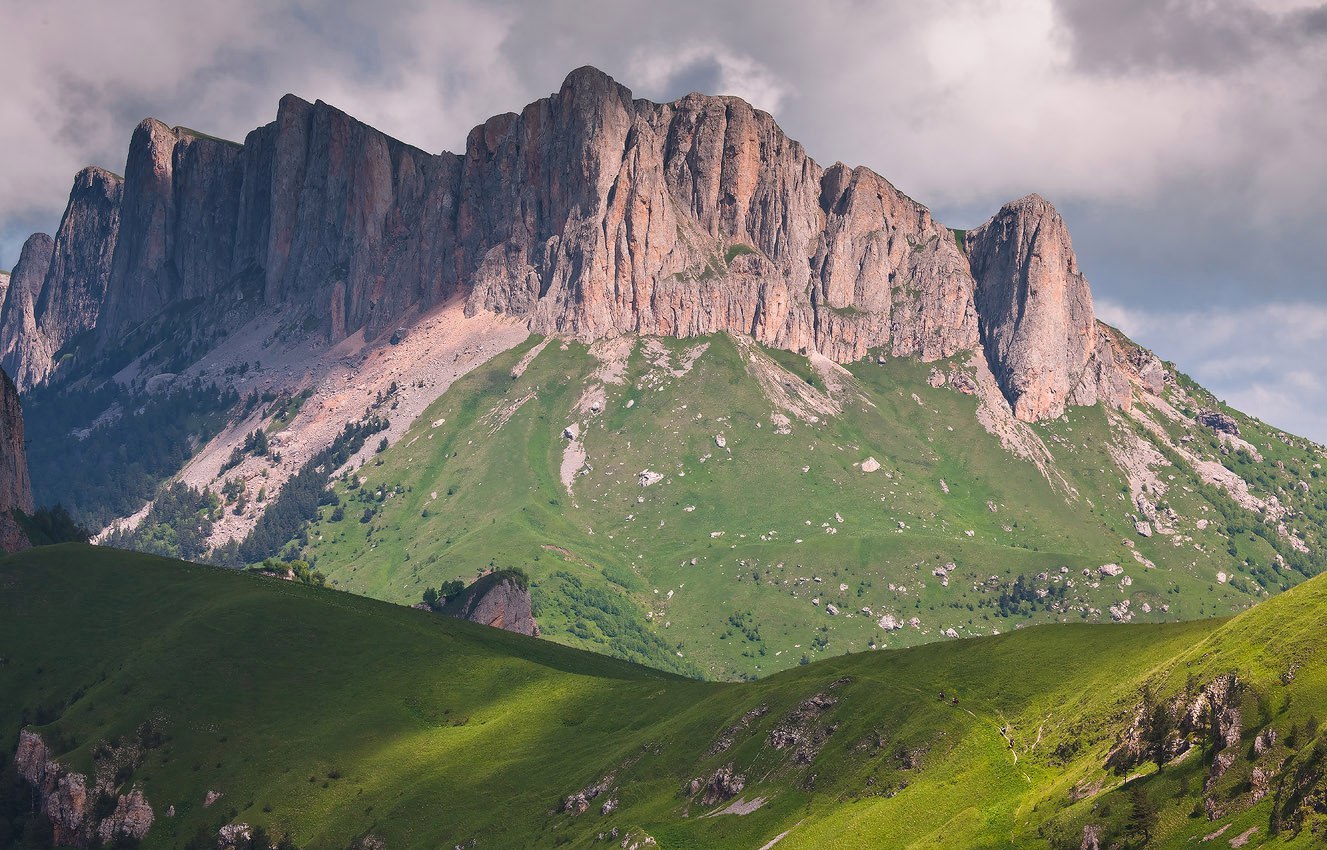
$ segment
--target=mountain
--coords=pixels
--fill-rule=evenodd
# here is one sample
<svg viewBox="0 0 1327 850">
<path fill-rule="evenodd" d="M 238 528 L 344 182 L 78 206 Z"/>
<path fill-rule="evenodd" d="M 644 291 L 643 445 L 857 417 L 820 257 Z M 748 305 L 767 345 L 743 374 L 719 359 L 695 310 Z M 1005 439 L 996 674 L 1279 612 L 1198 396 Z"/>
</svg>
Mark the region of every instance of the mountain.
<svg viewBox="0 0 1327 850">
<path fill-rule="evenodd" d="M 1028 195 L 970 231 L 951 230 L 869 168 L 819 165 L 766 114 L 735 98 L 693 94 L 664 105 L 641 100 L 596 69 L 572 71 L 557 93 L 473 129 L 462 154 L 429 153 L 388 137 L 325 104 L 283 97 L 275 120 L 237 144 L 149 119 L 134 130 L 122 179 L 96 168 L 79 173 L 58 235 L 28 240 L 0 312 L 0 356 L 23 388 L 37 502 L 63 503 L 107 544 L 236 566 L 277 558 L 308 561 L 338 587 L 409 605 L 443 582 L 516 567 L 529 575 L 534 617 L 545 637 L 690 675 L 744 679 L 840 652 L 988 634 L 1054 620 L 1166 620 L 1236 613 L 1321 571 L 1327 501 L 1321 482 L 1322 447 L 1238 413 L 1097 317 L 1064 220 L 1043 197 Z"/>
<path fill-rule="evenodd" d="M 7 374 L 0 370 L 0 552 L 13 552 L 27 547 L 29 542 L 15 515 L 15 510 L 30 514 L 34 511 L 32 492 L 27 467 L 22 410 L 17 390 Z"/>
<path fill-rule="evenodd" d="M 981 335 L 994 372 L 1021 419 L 1059 416 L 1070 399 L 1128 405 L 1127 390 L 1095 385 L 1116 379 L 1113 351 L 1100 337 L 1063 223 L 1050 205 L 1033 196 L 1007 206 L 974 235 L 974 263 L 965 260 L 958 236 L 935 222 L 928 211 L 868 169 L 818 165 L 765 114 L 734 98 L 691 95 L 668 105 L 641 101 L 601 72 L 584 67 L 570 74 L 558 94 L 489 121 L 471 132 L 464 155 L 429 155 L 387 137 L 324 104 L 283 97 L 275 122 L 252 132 L 242 146 L 145 119 L 132 134 L 124 180 L 94 168 L 79 173 L 57 240 L 35 236 L 19 265 L 26 279 L 5 307 L 7 362 L 26 389 L 52 373 L 54 355 L 83 330 L 94 326 L 100 350 L 163 313 L 203 300 L 223 309 L 248 301 L 271 308 L 298 305 L 333 345 L 362 330 L 368 338 L 390 329 L 409 312 L 462 296 L 468 315 L 483 310 L 521 316 L 535 333 L 565 333 L 586 341 L 626 333 L 686 337 L 724 331 L 746 334 L 767 345 L 854 362 L 873 349 L 930 360 L 975 348 Z"/>
<path fill-rule="evenodd" d="M 6 768 L 0 787 L 0 830 L 31 847 L 93 835 L 112 841 L 141 838 L 141 847 L 227 847 L 259 828 L 298 847 L 616 847 L 799 848 L 1320 846 L 1327 790 L 1320 719 L 1327 703 L 1320 624 L 1327 615 L 1327 584 L 1316 578 L 1231 620 L 1124 626 L 1051 625 L 1005 635 L 834 658 L 751 683 L 701 683 L 475 624 L 309 586 L 100 548 L 41 547 L 0 561 L 0 645 L 0 730 Z"/>
</svg>

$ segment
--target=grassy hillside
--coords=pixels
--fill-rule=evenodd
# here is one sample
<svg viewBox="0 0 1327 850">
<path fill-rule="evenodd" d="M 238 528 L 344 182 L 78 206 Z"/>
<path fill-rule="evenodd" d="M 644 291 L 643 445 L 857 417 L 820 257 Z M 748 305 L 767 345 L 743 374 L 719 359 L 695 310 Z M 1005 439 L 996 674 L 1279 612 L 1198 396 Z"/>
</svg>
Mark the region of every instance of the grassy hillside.
<svg viewBox="0 0 1327 850">
<path fill-rule="evenodd" d="M 814 366 L 807 358 L 718 336 L 699 340 L 642 340 L 584 346 L 554 341 L 536 351 L 534 339 L 457 382 L 396 444 L 335 485 L 337 499 L 309 529 L 304 553 L 339 588 L 399 603 L 416 603 L 426 588 L 493 568 L 521 567 L 533 578 L 537 615 L 545 636 L 690 675 L 721 679 L 749 678 L 847 652 L 1003 632 L 1034 622 L 1161 621 L 1227 615 L 1317 572 L 1319 555 L 1296 552 L 1261 515 L 1239 507 L 1142 422 L 1093 406 L 1028 431 L 1048 448 L 1048 471 L 1012 453 L 979 423 L 977 397 L 927 383 L 932 366 L 899 359 L 854 363 L 850 372 Z M 1244 421 L 1246 434 L 1267 456 L 1256 464 L 1241 452 L 1226 455 L 1213 433 L 1163 420 L 1181 450 L 1221 459 L 1257 489 L 1301 510 L 1288 520 L 1316 548 L 1327 499 L 1319 484 L 1316 447 Z M 1114 455 L 1138 450 L 1144 445 L 1151 485 L 1132 483 Z M 1137 531 L 1139 486 L 1157 519 L 1147 537 Z M 960 362 L 937 365 L 950 374 L 965 371 Z M 564 464 L 574 473 L 569 491 L 561 478 Z M 868 457 L 881 469 L 863 472 Z"/>
<path fill-rule="evenodd" d="M 342 847 L 369 832 L 390 847 L 601 847 L 600 833 L 671 848 L 755 848 L 786 832 L 778 847 L 1078 847 L 1085 828 L 1101 829 L 1102 846 L 1137 846 L 1128 829 L 1140 804 L 1154 809 L 1149 847 L 1180 847 L 1227 826 L 1221 844 L 1257 826 L 1246 846 L 1308 846 L 1321 839 L 1327 795 L 1316 717 L 1327 709 L 1327 682 L 1319 628 L 1327 613 L 1327 585 L 1314 580 L 1233 620 L 1166 625 L 1052 625 L 1005 635 L 835 658 L 747 684 L 705 683 L 352 595 L 140 555 L 66 544 L 0 560 L 0 739 L 8 764 L 21 726 L 38 730 L 64 765 L 90 773 L 112 746 L 138 741 L 142 757 L 117 777 L 120 791 L 140 787 L 158 815 L 143 847 L 177 847 L 228 822 L 258 823 L 304 847 Z M 1217 756 L 1196 732 L 1194 750 L 1157 771 L 1151 762 L 1105 769 L 1107 754 L 1143 704 L 1156 707 L 1233 672 L 1237 677 L 1238 743 L 1225 749 L 1235 763 L 1205 793 L 1227 812 L 1211 821 L 1204 814 L 1205 781 Z M 689 784 L 729 765 L 746 783 L 735 797 L 706 806 Z M 1249 807 L 1250 776 L 1261 768 L 1272 776 L 1268 797 Z M 565 797 L 600 784 L 583 814 L 562 811 Z M 1255 754 L 1253 741 L 1276 729 L 1275 745 Z M 224 795 L 205 809 L 208 791 Z"/>
</svg>

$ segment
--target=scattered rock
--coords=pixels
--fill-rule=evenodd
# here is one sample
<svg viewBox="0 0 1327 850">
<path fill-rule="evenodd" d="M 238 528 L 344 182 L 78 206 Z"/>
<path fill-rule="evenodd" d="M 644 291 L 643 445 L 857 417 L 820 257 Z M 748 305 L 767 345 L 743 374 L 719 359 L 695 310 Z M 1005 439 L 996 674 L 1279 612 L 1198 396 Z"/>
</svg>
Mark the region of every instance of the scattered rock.
<svg viewBox="0 0 1327 850">
<path fill-rule="evenodd" d="M 746 777 L 735 772 L 731 763 L 718 769 L 703 786 L 703 792 L 699 802 L 703 807 L 726 801 L 740 794 L 745 785 Z"/>
<path fill-rule="evenodd" d="M 218 832 L 217 850 L 232 850 L 242 844 L 246 849 L 252 836 L 252 827 L 245 823 L 234 823 L 222 826 Z"/>
<path fill-rule="evenodd" d="M 148 832 L 154 820 L 154 813 L 140 789 L 135 788 L 128 793 L 119 797 L 114 811 L 99 824 L 96 832 L 103 844 L 110 845 L 113 841 L 122 837 L 139 842 Z"/>
<path fill-rule="evenodd" d="M 638 473 L 638 483 L 642 488 L 651 486 L 662 481 L 665 477 L 661 474 L 647 469 Z"/>
<path fill-rule="evenodd" d="M 880 463 L 873 457 L 869 457 L 860 463 L 861 472 L 869 473 L 877 471 L 881 468 Z"/>
<path fill-rule="evenodd" d="M 970 376 L 963 372 L 955 370 L 950 373 L 949 382 L 952 387 L 962 393 L 968 395 L 973 395 L 977 394 L 979 388 L 975 380 Z"/>
<path fill-rule="evenodd" d="M 1219 433 L 1224 433 L 1236 437 L 1240 436 L 1240 430 L 1236 421 L 1227 414 L 1211 409 L 1203 409 L 1195 416 L 1195 420 L 1201 425 Z"/>
<path fill-rule="evenodd" d="M 931 387 L 936 388 L 944 386 L 947 381 L 946 375 L 940 369 L 933 367 L 930 371 L 928 378 L 928 383 Z"/>
</svg>

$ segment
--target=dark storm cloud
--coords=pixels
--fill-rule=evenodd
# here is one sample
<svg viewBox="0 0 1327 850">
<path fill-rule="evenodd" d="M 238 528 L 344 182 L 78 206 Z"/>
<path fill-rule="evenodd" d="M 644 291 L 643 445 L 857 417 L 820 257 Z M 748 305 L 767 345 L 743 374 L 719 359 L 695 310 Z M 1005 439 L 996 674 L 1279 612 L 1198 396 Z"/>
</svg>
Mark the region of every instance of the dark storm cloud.
<svg viewBox="0 0 1327 850">
<path fill-rule="evenodd" d="M 1327 6 L 1276 12 L 1254 3 L 1230 0 L 1057 0 L 1056 6 L 1071 41 L 1077 65 L 1087 70 L 1112 72 L 1189 71 L 1218 74 L 1234 71 L 1270 52 L 1296 50 L 1313 45 L 1327 33 Z"/>
<path fill-rule="evenodd" d="M 226 4 L 181 4 L 167 0 L 67 1 L 6 6 L 6 85 L 0 88 L 0 269 L 13 263 L 28 232 L 56 228 L 74 171 L 91 162 L 121 172 L 132 127 L 146 115 L 236 140 L 272 118 L 282 93 L 322 100 L 427 151 L 460 149 L 471 126 L 556 90 L 569 69 L 593 63 L 644 97 L 665 101 L 695 90 L 743 97 L 774 116 L 819 161 L 869 165 L 956 227 L 978 224 L 1007 200 L 1036 190 L 1056 203 L 1065 216 L 1098 302 L 1127 314 L 1141 340 L 1171 357 L 1221 361 L 1203 342 L 1204 317 L 1262 315 L 1259 331 L 1221 335 L 1219 349 L 1264 365 L 1261 370 L 1193 369 L 1229 395 L 1327 438 L 1327 391 L 1274 377 L 1298 373 L 1289 348 L 1269 346 L 1265 331 L 1278 316 L 1327 306 L 1319 229 L 1327 210 L 1327 7 L 1319 0 L 1152 0 L 949 0 L 945 3 L 763 0 L 674 0 L 562 0 L 558 3 L 464 0 L 373 2 L 366 0 L 233 0 Z M 1312 323 L 1296 344 L 1321 360 L 1327 340 Z M 1181 327 L 1194 338 L 1180 347 L 1166 327 Z"/>
</svg>

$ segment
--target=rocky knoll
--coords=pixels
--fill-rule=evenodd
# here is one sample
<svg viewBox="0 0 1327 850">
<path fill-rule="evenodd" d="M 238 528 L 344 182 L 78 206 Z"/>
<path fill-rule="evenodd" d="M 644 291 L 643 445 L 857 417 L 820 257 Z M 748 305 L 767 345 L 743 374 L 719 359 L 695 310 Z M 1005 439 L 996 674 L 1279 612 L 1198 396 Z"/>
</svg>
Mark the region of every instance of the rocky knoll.
<svg viewBox="0 0 1327 850">
<path fill-rule="evenodd" d="M 539 630 L 532 614 L 532 601 L 525 577 L 520 572 L 498 571 L 482 577 L 446 602 L 442 609 L 443 614 L 526 635 L 539 636 Z"/>
<path fill-rule="evenodd" d="M 60 347 L 89 326 L 104 350 L 147 319 L 209 305 L 212 324 L 236 321 L 262 307 L 300 311 L 332 343 L 362 330 L 372 339 L 413 309 L 463 297 L 468 312 L 492 311 L 525 317 L 534 332 L 568 334 L 587 340 L 627 333 L 685 336 L 727 331 L 751 336 L 766 344 L 851 362 L 874 350 L 931 361 L 984 345 L 1004 392 L 1024 420 L 1058 415 L 1068 403 L 1128 403 L 1128 386 L 1108 335 L 1100 331 L 1063 222 L 1048 203 L 1034 196 L 1013 203 L 969 236 L 971 263 L 954 234 L 874 171 L 837 164 L 823 169 L 765 113 L 736 98 L 692 94 L 666 105 L 633 98 L 630 91 L 593 67 L 572 71 L 557 93 L 474 128 L 462 154 L 431 154 L 388 137 L 321 102 L 283 97 L 275 121 L 250 133 L 242 146 L 148 119 L 133 134 L 122 186 L 103 171 L 80 175 L 50 261 L 35 244 L 26 285 L 15 279 L 0 321 L 0 348 L 23 388 L 49 376 Z"/>
<path fill-rule="evenodd" d="M 33 501 L 27 467 L 22 414 L 16 387 L 4 372 L 0 370 L 0 552 L 11 552 L 28 547 L 29 543 L 14 516 L 15 509 L 30 513 L 33 509 Z"/>
</svg>

